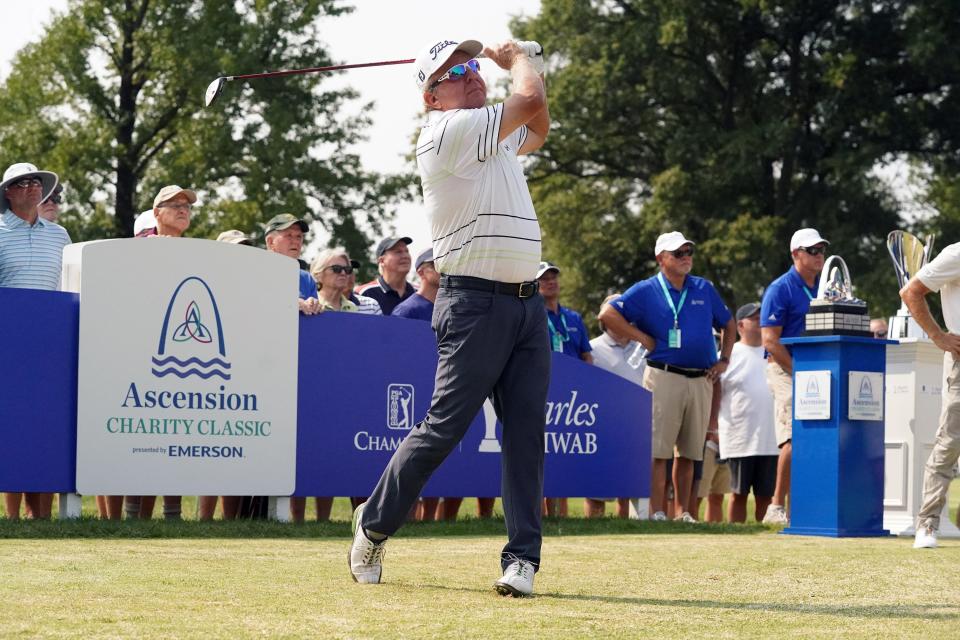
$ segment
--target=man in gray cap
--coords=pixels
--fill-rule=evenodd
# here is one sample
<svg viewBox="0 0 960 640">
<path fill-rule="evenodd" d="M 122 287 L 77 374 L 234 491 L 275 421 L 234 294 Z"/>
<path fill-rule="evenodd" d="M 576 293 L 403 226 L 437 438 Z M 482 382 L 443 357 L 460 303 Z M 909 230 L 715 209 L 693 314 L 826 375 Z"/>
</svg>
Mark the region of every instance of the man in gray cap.
<svg viewBox="0 0 960 640">
<path fill-rule="evenodd" d="M 358 294 L 374 299 L 379 303 L 383 315 L 390 315 L 399 304 L 414 295 L 415 289 L 406 279 L 411 267 L 410 253 L 408 247 L 413 241 L 408 237 L 389 237 L 382 240 L 378 245 L 376 252 L 376 258 L 379 274 L 377 279 L 362 285 L 356 290 Z"/>
<path fill-rule="evenodd" d="M 427 216 L 431 224 L 435 262 L 442 275 L 434 313 L 439 356 L 433 400 L 425 418 L 415 426 L 397 449 L 368 501 L 355 510 L 350 565 L 352 577 L 360 583 L 380 583 L 385 540 L 400 528 L 430 475 L 459 443 L 489 395 L 504 427 L 502 459 L 502 492 L 508 540 L 500 555 L 501 576 L 493 585 L 500 595 L 526 596 L 533 592 L 534 574 L 540 563 L 545 413 L 551 361 L 543 299 L 537 295 L 536 271 L 540 260 L 540 228 L 518 156 L 540 149 L 548 133 L 550 120 L 543 81 L 527 52 L 513 41 L 485 49 L 478 41 L 433 40 L 416 59 L 415 80 L 428 115 L 415 149 Z M 511 94 L 502 102 L 486 105 L 487 92 L 476 57 L 482 50 L 487 60 L 512 74 Z"/>
<path fill-rule="evenodd" d="M 433 249 L 429 248 L 419 254 L 415 261 L 415 270 L 421 282 L 419 290 L 398 305 L 393 311 L 392 316 L 431 321 L 435 302 L 439 288 L 440 274 L 435 268 L 433 258 Z"/>
<path fill-rule="evenodd" d="M 40 202 L 51 194 L 58 183 L 58 176 L 51 172 L 38 170 L 33 164 L 20 163 L 9 166 L 0 183 L 0 267 L 0 287 L 8 287 L 51 290 L 59 289 L 63 248 L 72 241 L 64 228 L 39 216 L 37 210 Z M 26 493 L 28 515 L 35 518 L 49 518 L 52 504 L 52 494 L 40 493 Z M 8 517 L 19 518 L 21 493 L 7 493 L 5 497 Z"/>
<path fill-rule="evenodd" d="M 264 234 L 267 251 L 273 252 L 293 258 L 299 262 L 303 247 L 305 235 L 309 229 L 308 225 L 302 220 L 289 213 L 284 213 L 273 217 L 267 223 Z M 299 296 L 298 303 L 300 311 L 306 315 L 313 315 L 321 312 L 317 292 L 317 285 L 310 273 L 300 268 L 299 273 Z"/>
</svg>

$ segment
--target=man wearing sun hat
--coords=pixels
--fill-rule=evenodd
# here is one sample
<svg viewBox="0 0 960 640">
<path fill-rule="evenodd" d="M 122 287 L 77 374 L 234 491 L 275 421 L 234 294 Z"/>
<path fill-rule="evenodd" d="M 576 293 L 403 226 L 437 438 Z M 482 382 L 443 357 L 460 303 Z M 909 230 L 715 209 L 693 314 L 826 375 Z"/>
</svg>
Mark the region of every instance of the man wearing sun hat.
<svg viewBox="0 0 960 640">
<path fill-rule="evenodd" d="M 790 486 L 792 454 L 792 386 L 793 364 L 791 349 L 781 343 L 781 339 L 800 336 L 805 329 L 805 317 L 811 301 L 818 294 L 819 278 L 825 262 L 825 256 L 829 243 L 815 228 L 803 228 L 792 234 L 790 248 L 793 266 L 769 285 L 763 295 L 760 319 L 763 345 L 768 353 L 767 379 L 774 396 L 775 421 L 779 454 L 776 486 L 773 498 L 764 517 L 764 523 L 787 524 L 789 520 L 786 507 Z"/>
<path fill-rule="evenodd" d="M 726 369 L 736 336 L 736 322 L 710 281 L 690 274 L 693 265 L 694 243 L 675 230 L 658 236 L 654 253 L 661 270 L 654 276 L 636 283 L 621 296 L 603 307 L 598 317 L 606 327 L 623 336 L 639 342 L 649 351 L 643 384 L 653 395 L 653 458 L 651 500 L 652 519 L 663 520 L 668 518 L 665 495 L 667 462 L 676 455 L 673 472 L 675 501 L 673 518 L 687 522 L 694 522 L 690 497 L 694 473 L 694 462 L 702 460 L 710 413 L 714 382 Z M 719 357 L 713 335 L 714 328 L 721 332 L 721 345 Z"/>
<path fill-rule="evenodd" d="M 0 287 L 58 290 L 60 281 L 63 248 L 72 242 L 64 227 L 38 216 L 38 206 L 41 201 L 51 195 L 59 182 L 56 173 L 38 170 L 36 166 L 28 163 L 17 163 L 7 168 L 0 183 Z M 26 493 L 27 511 L 33 518 L 49 518 L 52 504 L 52 494 L 38 493 Z M 6 493 L 5 498 L 8 518 L 19 517 L 21 493 Z"/>
<path fill-rule="evenodd" d="M 540 564 L 545 411 L 551 361 L 543 299 L 537 295 L 536 271 L 540 260 L 540 228 L 518 156 L 541 148 L 550 124 L 543 81 L 526 50 L 513 41 L 485 49 L 478 41 L 441 39 L 430 42 L 415 60 L 415 82 L 428 113 L 415 150 L 427 217 L 431 225 L 434 263 L 441 275 L 433 322 L 437 334 L 439 359 L 431 408 L 398 447 L 367 503 L 356 508 L 350 566 L 353 579 L 362 583 L 380 583 L 385 540 L 396 532 L 435 469 L 459 443 L 489 395 L 508 434 L 503 438 L 502 487 L 508 541 L 500 556 L 501 577 L 493 584 L 500 595 L 522 596 L 532 594 L 534 574 Z M 491 63 L 511 72 L 511 92 L 505 101 L 487 106 L 487 92 L 475 57 L 482 51 Z"/>
</svg>

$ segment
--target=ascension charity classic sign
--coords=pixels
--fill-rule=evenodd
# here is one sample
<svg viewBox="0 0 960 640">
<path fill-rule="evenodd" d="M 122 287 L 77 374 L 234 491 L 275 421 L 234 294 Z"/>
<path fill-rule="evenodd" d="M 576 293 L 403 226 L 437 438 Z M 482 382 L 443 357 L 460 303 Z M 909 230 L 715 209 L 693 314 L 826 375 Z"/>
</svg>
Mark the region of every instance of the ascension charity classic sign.
<svg viewBox="0 0 960 640">
<path fill-rule="evenodd" d="M 65 284 L 69 289 L 79 266 L 80 324 L 77 417 L 77 490 L 82 494 L 288 495 L 293 492 L 295 479 L 298 332 L 298 264 L 294 260 L 256 248 L 196 239 L 168 238 L 139 238 L 75 244 L 65 252 Z"/>
</svg>

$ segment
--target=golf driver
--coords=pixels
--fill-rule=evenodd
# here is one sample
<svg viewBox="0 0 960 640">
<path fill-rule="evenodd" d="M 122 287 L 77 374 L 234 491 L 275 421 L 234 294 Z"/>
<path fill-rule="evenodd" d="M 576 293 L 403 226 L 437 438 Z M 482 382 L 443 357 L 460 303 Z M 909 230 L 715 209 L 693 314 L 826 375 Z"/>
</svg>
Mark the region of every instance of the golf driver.
<svg viewBox="0 0 960 640">
<path fill-rule="evenodd" d="M 220 95 L 226 82 L 236 80 L 277 77 L 313 73 L 317 73 L 350 69 L 369 67 L 405 64 L 413 63 L 414 59 L 397 60 L 327 66 L 292 70 L 287 70 L 219 77 L 209 84 L 205 93 L 205 106 L 209 107 Z"/>
</svg>

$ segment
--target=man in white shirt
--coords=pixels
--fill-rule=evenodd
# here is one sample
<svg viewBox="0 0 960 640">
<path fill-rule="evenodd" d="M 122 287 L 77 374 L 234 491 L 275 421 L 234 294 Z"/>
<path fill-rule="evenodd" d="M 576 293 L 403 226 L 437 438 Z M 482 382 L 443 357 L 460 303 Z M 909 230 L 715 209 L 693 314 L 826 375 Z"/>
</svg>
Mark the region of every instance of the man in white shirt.
<svg viewBox="0 0 960 640">
<path fill-rule="evenodd" d="M 946 384 L 943 390 L 940 423 L 933 448 L 925 466 L 922 503 L 917 518 L 914 548 L 936 548 L 940 517 L 954 473 L 953 469 L 960 453 L 960 242 L 948 246 L 931 262 L 922 268 L 900 291 L 900 295 L 913 317 L 934 343 L 945 352 L 944 369 Z M 943 315 L 947 330 L 942 329 L 932 315 L 926 300 L 927 294 L 940 291 Z"/>
<path fill-rule="evenodd" d="M 508 540 L 500 556 L 502 575 L 493 585 L 498 593 L 518 597 L 532 594 L 534 574 L 540 562 L 545 413 L 551 362 L 545 308 L 535 280 L 540 260 L 540 228 L 518 156 L 537 150 L 544 142 L 550 123 L 543 80 L 530 53 L 513 41 L 485 48 L 477 41 L 440 40 L 426 48 L 416 60 L 416 82 L 428 113 L 418 141 L 416 152 L 426 211 L 432 228 L 434 261 L 442 276 L 433 314 L 439 357 L 432 402 L 426 417 L 415 425 L 393 456 L 368 501 L 354 511 L 350 565 L 353 579 L 364 584 L 380 582 L 385 541 L 401 527 L 429 477 L 461 440 L 486 399 L 491 396 L 502 427 L 502 493 Z M 486 87 L 479 73 L 478 54 L 482 51 L 489 61 L 512 73 L 511 95 L 503 102 L 486 106 Z"/>
<path fill-rule="evenodd" d="M 748 496 L 752 487 L 755 500 L 755 520 L 761 522 L 774 495 L 779 451 L 777 446 L 774 413 L 774 398 L 767 382 L 767 369 L 760 325 L 760 302 L 751 302 L 740 307 L 736 312 L 737 326 L 740 339 L 733 347 L 729 367 L 720 378 L 720 405 L 718 417 L 720 458 L 729 460 L 733 498 L 729 503 L 728 514 L 730 522 L 745 522 Z"/>
</svg>

